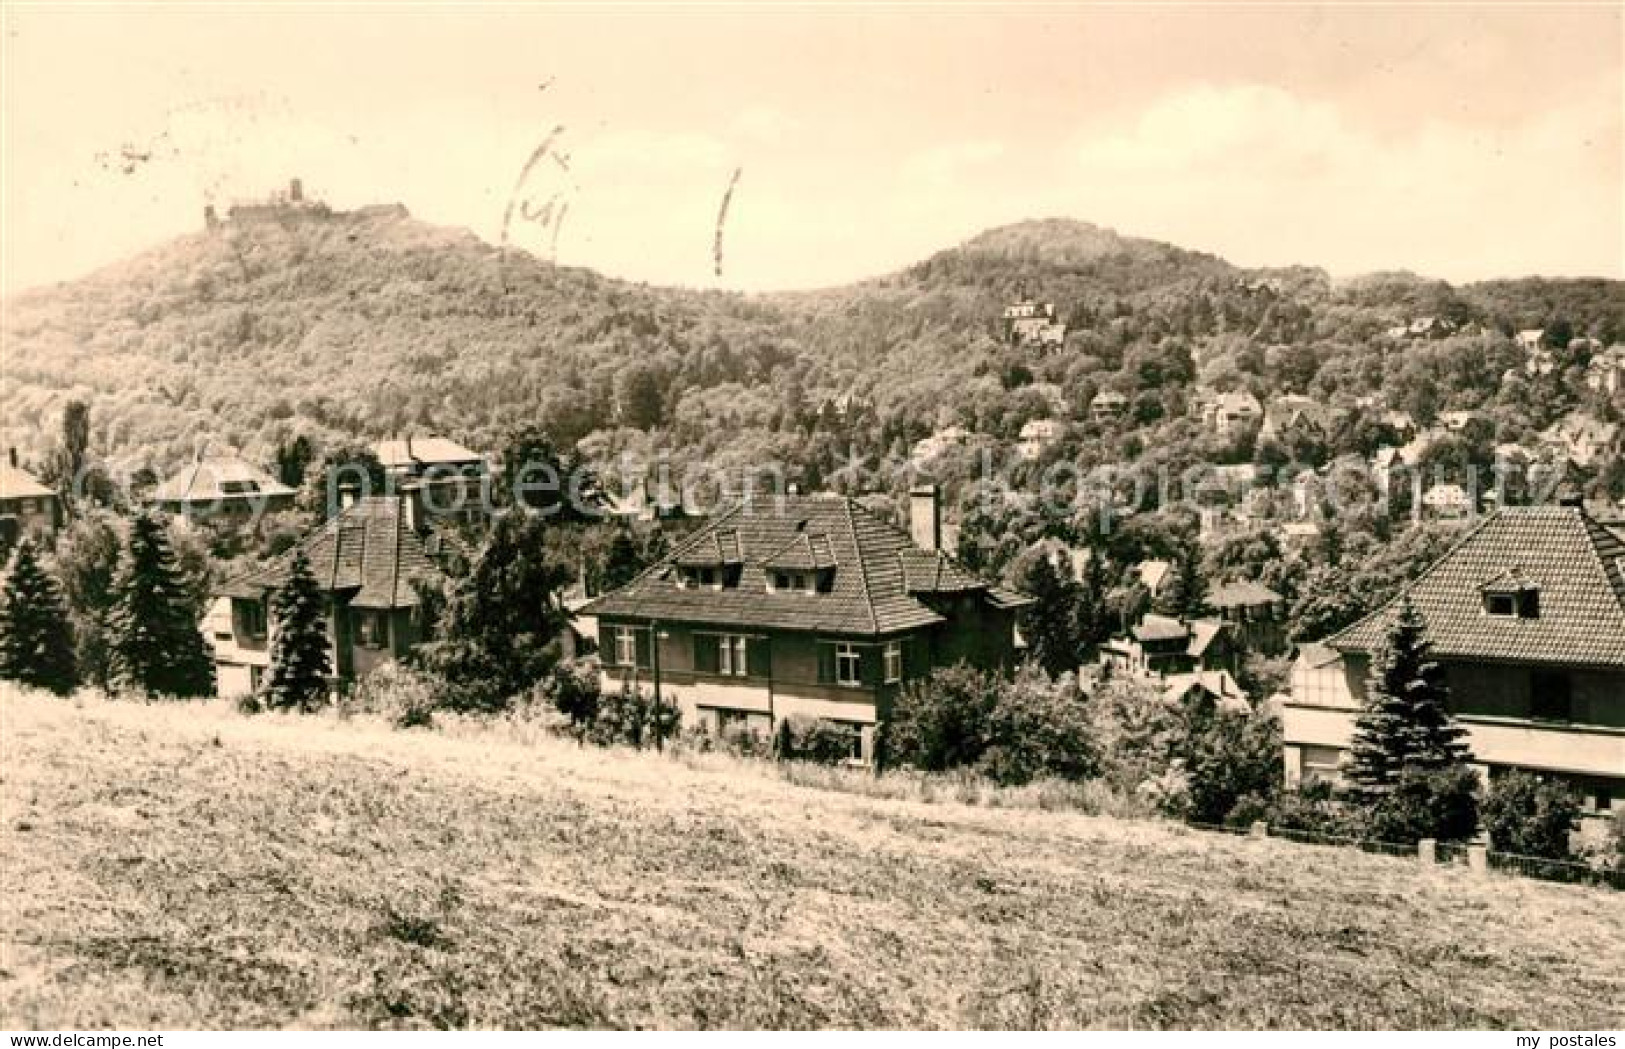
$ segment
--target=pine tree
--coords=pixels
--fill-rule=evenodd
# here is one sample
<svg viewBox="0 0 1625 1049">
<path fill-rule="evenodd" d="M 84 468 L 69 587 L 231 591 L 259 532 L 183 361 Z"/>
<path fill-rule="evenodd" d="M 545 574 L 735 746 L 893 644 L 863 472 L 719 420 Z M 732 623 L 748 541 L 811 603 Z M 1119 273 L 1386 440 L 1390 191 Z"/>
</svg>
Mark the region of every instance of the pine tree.
<svg viewBox="0 0 1625 1049">
<path fill-rule="evenodd" d="M 71 625 L 58 584 L 39 564 L 31 542 L 25 538 L 18 546 L 0 600 L 0 677 L 61 695 L 69 694 L 78 682 Z"/>
<path fill-rule="evenodd" d="M 1462 740 L 1465 733 L 1447 712 L 1448 691 L 1443 668 L 1432 659 L 1424 618 L 1405 597 L 1383 644 L 1373 661 L 1364 708 L 1356 720 L 1349 772 L 1353 796 L 1370 802 L 1390 794 L 1407 767 L 1424 772 L 1438 771 L 1464 762 L 1470 755 Z"/>
<path fill-rule="evenodd" d="M 1069 575 L 1059 571 L 1047 553 L 1033 559 L 1024 574 L 1021 583 L 1022 588 L 1034 601 L 1019 614 L 1021 631 L 1033 660 L 1052 676 L 1077 669 L 1080 657 L 1076 626 L 1077 589 Z"/>
<path fill-rule="evenodd" d="M 599 581 L 601 590 L 606 593 L 620 588 L 631 582 L 646 567 L 641 554 L 628 528 L 617 529 L 605 553 Z"/>
<path fill-rule="evenodd" d="M 152 694 L 187 697 L 211 695 L 214 690 L 214 670 L 211 655 L 196 621 L 196 617 L 162 522 L 144 513 L 132 521 L 112 626 L 113 683 L 117 689 L 140 689 Z"/>
<path fill-rule="evenodd" d="M 271 608 L 274 633 L 268 677 L 263 687 L 263 699 L 267 708 L 286 711 L 313 712 L 322 706 L 327 693 L 327 678 L 331 670 L 323 598 L 302 548 L 295 548 L 287 580 L 273 595 Z"/>
</svg>

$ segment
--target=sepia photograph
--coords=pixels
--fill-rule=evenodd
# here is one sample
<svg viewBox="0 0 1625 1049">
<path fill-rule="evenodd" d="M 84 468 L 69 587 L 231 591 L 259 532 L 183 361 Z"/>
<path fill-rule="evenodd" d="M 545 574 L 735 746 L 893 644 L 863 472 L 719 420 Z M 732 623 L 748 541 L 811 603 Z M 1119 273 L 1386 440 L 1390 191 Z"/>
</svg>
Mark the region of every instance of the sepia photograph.
<svg viewBox="0 0 1625 1049">
<path fill-rule="evenodd" d="M 1096 1031 L 1109 1047 L 1264 1030 L 1433 1041 L 1441 1031 L 1501 1049 L 1625 1049 L 1625 2 L 1020 3 L 0 2 L 0 1026 L 7 1049 L 170 1049 L 260 1038 L 487 1039 L 495 1032 L 878 1031 Z"/>
</svg>

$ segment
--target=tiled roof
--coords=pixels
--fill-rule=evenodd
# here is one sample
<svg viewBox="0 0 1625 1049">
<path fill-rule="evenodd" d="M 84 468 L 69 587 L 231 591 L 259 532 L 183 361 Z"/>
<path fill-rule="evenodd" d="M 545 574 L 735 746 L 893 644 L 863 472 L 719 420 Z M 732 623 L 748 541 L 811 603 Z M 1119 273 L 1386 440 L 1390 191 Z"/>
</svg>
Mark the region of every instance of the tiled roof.
<svg viewBox="0 0 1625 1049">
<path fill-rule="evenodd" d="M 300 542 L 320 589 L 332 592 L 351 592 L 350 605 L 362 608 L 404 608 L 418 604 L 411 581 L 432 576 L 437 572 L 417 533 L 410 527 L 402 499 L 391 497 L 362 498 Z M 266 566 L 227 582 L 220 590 L 223 596 L 258 598 L 286 581 L 291 552 Z"/>
<path fill-rule="evenodd" d="M 54 496 L 54 492 L 42 484 L 28 472 L 7 463 L 0 463 L 0 499 L 37 498 Z"/>
<path fill-rule="evenodd" d="M 758 497 L 729 508 L 661 562 L 623 588 L 598 599 L 582 611 L 588 614 L 864 636 L 885 635 L 943 622 L 945 618 L 920 598 L 933 594 L 980 593 L 994 607 L 1010 609 L 1026 602 L 1021 595 L 984 584 L 946 555 L 917 549 L 907 534 L 850 499 L 837 496 Z M 829 593 L 769 592 L 767 573 L 790 557 L 833 561 L 834 573 Z M 698 557 L 713 558 L 719 544 L 730 551 L 736 543 L 741 563 L 738 584 L 721 589 L 682 586 L 673 569 Z"/>
<path fill-rule="evenodd" d="M 1284 601 L 1283 597 L 1272 589 L 1250 581 L 1245 580 L 1224 584 L 1214 588 L 1207 597 L 1207 605 L 1217 609 L 1264 606 Z"/>
<path fill-rule="evenodd" d="M 153 502 L 210 502 L 235 499 L 256 499 L 294 495 L 294 490 L 248 462 L 239 459 L 216 458 L 200 460 L 189 464 L 154 488 L 149 497 Z"/>
<path fill-rule="evenodd" d="M 1185 639 L 1191 635 L 1191 629 L 1179 619 L 1149 612 L 1133 627 L 1131 633 L 1140 642 Z"/>
<path fill-rule="evenodd" d="M 1507 507 L 1476 526 L 1407 589 L 1412 602 L 1426 619 L 1429 639 L 1441 657 L 1571 666 L 1625 667 L 1625 541 L 1575 506 Z M 1538 591 L 1538 615 L 1527 617 L 1490 615 L 1485 611 L 1483 593 L 1504 585 L 1511 574 Z M 1371 651 L 1382 642 L 1397 600 L 1326 641 L 1342 651 Z"/>
<path fill-rule="evenodd" d="M 378 441 L 372 449 L 385 469 L 399 469 L 422 465 L 449 464 L 463 464 L 480 461 L 484 457 L 450 439 L 439 437 L 423 437 L 418 438 Z"/>
<path fill-rule="evenodd" d="M 810 535 L 804 532 L 795 537 L 783 547 L 763 559 L 764 566 L 770 569 L 788 571 L 810 571 L 833 568 L 837 565 L 832 545 L 827 534 Z"/>
</svg>

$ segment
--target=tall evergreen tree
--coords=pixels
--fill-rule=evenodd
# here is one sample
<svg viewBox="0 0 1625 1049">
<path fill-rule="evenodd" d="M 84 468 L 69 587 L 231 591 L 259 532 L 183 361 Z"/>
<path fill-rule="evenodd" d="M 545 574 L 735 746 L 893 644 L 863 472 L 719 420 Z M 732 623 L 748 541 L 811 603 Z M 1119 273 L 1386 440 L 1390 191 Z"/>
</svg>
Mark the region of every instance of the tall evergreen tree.
<svg viewBox="0 0 1625 1049">
<path fill-rule="evenodd" d="M 268 675 L 263 688 L 264 704 L 272 709 L 313 713 L 323 705 L 327 692 L 327 679 L 331 669 L 323 599 L 303 549 L 295 547 L 287 580 L 273 595 L 271 612 L 274 634 Z"/>
<path fill-rule="evenodd" d="M 1432 659 L 1425 617 L 1404 597 L 1381 649 L 1374 655 L 1364 708 L 1356 720 L 1349 772 L 1353 797 L 1372 802 L 1392 793 L 1406 768 L 1433 773 L 1464 762 L 1470 755 L 1462 739 L 1465 733 L 1447 711 L 1448 691 L 1442 666 Z"/>
<path fill-rule="evenodd" d="M 55 580 L 43 570 L 28 539 L 19 542 L 0 600 L 0 677 L 66 696 L 77 685 L 77 676 L 72 629 L 63 599 Z"/>
<path fill-rule="evenodd" d="M 1060 570 L 1047 553 L 1032 559 L 1021 580 L 1021 587 L 1034 601 L 1020 613 L 1020 626 L 1033 660 L 1052 676 L 1077 669 L 1081 659 L 1076 626 L 1078 590 L 1069 573 Z"/>
<path fill-rule="evenodd" d="M 616 590 L 630 582 L 647 566 L 629 528 L 620 527 L 615 532 L 605 553 L 598 583 L 602 592 Z"/>
<path fill-rule="evenodd" d="M 196 620 L 193 603 L 181 576 L 162 521 L 145 513 L 132 521 L 116 605 L 112 618 L 112 676 L 116 689 L 141 689 L 152 694 L 182 697 L 205 696 L 214 692 L 213 660 Z"/>
</svg>

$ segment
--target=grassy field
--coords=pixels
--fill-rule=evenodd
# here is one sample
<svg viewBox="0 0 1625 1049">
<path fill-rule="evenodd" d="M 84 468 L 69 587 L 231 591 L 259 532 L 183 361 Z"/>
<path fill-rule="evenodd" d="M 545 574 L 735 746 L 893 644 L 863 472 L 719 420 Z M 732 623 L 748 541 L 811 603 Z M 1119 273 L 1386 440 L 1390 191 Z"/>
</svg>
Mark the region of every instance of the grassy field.
<svg viewBox="0 0 1625 1049">
<path fill-rule="evenodd" d="M 395 731 L 369 719 L 244 717 L 219 704 L 147 706 L 0 694 L 0 816 L 4 834 L 0 943 L 0 1026 L 33 1028 L 302 1026 L 949 1027 L 1625 1027 L 1625 902 L 1615 893 L 1447 871 L 1420 872 L 1412 861 L 1206 834 L 1158 822 L 837 793 L 787 781 L 776 769 L 724 759 L 594 751 L 511 728 Z"/>
</svg>

